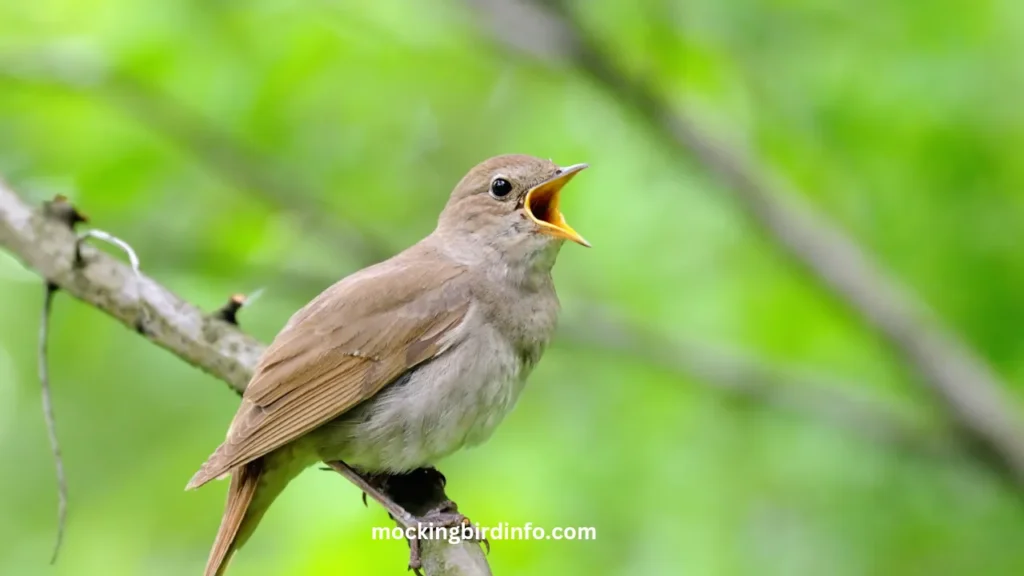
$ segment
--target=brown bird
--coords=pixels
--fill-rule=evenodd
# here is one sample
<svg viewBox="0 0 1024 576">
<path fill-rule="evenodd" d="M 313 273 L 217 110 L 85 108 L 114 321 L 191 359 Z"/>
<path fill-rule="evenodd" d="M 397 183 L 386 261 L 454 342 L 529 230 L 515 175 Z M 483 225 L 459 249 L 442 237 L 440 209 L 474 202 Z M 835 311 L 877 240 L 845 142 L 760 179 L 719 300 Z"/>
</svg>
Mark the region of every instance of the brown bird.
<svg viewBox="0 0 1024 576">
<path fill-rule="evenodd" d="M 484 442 L 514 406 L 528 374 L 541 356 L 555 328 L 559 306 L 550 271 L 565 239 L 589 246 L 566 222 L 559 209 L 560 191 L 586 164 L 561 167 L 549 161 L 520 154 L 492 158 L 474 167 L 455 187 L 432 234 L 390 259 L 357 272 L 332 285 L 295 314 L 262 355 L 225 439 L 186 487 L 194 489 L 216 478 L 231 474 L 226 509 L 204 575 L 221 576 L 231 555 L 250 537 L 268 507 L 290 481 L 304 469 L 320 461 L 342 461 L 361 474 L 407 472 L 431 465 L 456 450 Z"/>
</svg>

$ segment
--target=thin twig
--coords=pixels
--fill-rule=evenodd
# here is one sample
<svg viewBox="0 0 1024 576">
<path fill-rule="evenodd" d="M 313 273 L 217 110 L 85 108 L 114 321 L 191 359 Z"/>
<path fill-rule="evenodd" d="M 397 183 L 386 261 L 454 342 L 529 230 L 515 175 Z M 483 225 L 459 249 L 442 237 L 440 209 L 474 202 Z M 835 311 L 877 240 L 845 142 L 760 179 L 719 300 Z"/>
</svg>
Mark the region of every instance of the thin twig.
<svg viewBox="0 0 1024 576">
<path fill-rule="evenodd" d="M 232 295 L 227 302 L 223 306 L 212 313 L 211 316 L 219 319 L 235 326 L 239 325 L 237 316 L 241 309 L 252 305 L 262 294 L 264 290 L 261 288 L 253 292 L 249 297 L 241 293 Z"/>
<path fill-rule="evenodd" d="M 115 245 L 122 249 L 128 256 L 133 271 L 137 277 L 141 277 L 139 259 L 133 248 L 125 241 L 102 230 L 96 229 L 91 229 L 79 234 L 79 242 L 91 237 L 99 239 Z"/>
<path fill-rule="evenodd" d="M 68 499 L 68 489 L 60 444 L 57 435 L 48 367 L 48 339 L 50 318 L 54 296 L 59 289 L 58 284 L 49 281 L 45 282 L 45 291 L 39 335 L 38 350 L 38 368 L 41 387 L 42 402 L 44 419 L 55 464 L 58 492 L 58 521 L 56 539 L 50 563 L 55 563 L 59 554 L 65 531 Z M 80 233 L 76 238 L 74 256 L 75 266 L 83 265 L 81 254 L 81 243 L 89 238 L 96 238 L 117 246 L 127 253 L 133 271 L 137 280 L 141 280 L 139 259 L 133 248 L 126 242 L 102 230 L 93 229 Z M 59 196 L 44 205 L 44 213 L 49 217 L 65 224 L 69 229 L 73 229 L 76 224 L 87 220 L 64 196 Z M 146 317 L 146 311 L 139 298 L 142 319 Z M 139 290 L 141 282 L 136 282 L 135 289 Z M 143 325 L 137 322 L 137 327 Z"/>
<path fill-rule="evenodd" d="M 54 459 L 58 493 L 58 518 L 55 542 L 50 562 L 53 565 L 56 561 L 62 544 L 66 521 L 68 497 L 68 490 L 61 448 L 57 434 L 48 369 L 48 345 L 49 323 L 54 296 L 59 289 L 57 285 L 47 281 L 44 285 L 44 297 L 38 342 L 38 371 L 41 388 L 43 414 L 52 454 Z"/>
<path fill-rule="evenodd" d="M 244 294 L 233 294 L 226 304 L 212 313 L 212 317 L 217 318 L 233 325 L 238 326 L 237 314 L 245 304 L 246 298 Z"/>
<path fill-rule="evenodd" d="M 90 229 L 79 234 L 75 247 L 75 261 L 78 266 L 84 265 L 81 253 L 81 245 L 87 238 L 95 238 L 116 246 L 126 253 L 136 280 L 134 287 L 136 297 L 139 307 L 139 316 L 136 321 L 135 327 L 137 331 L 144 331 L 149 319 L 149 314 L 141 294 L 142 284 L 142 277 L 140 269 L 140 261 L 134 249 L 125 241 L 105 231 L 98 229 Z"/>
</svg>

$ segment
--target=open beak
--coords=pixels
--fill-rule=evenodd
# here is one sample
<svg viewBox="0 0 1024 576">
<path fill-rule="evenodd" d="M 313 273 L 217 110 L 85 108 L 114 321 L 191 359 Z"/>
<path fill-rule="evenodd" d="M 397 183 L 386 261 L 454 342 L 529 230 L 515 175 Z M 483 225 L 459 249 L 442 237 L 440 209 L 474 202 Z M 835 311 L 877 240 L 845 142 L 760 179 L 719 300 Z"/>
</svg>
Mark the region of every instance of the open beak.
<svg viewBox="0 0 1024 576">
<path fill-rule="evenodd" d="M 566 221 L 559 209 L 559 199 L 562 188 L 579 172 L 588 167 L 588 164 L 576 164 L 561 169 L 554 177 L 532 188 L 527 192 L 524 203 L 526 214 L 540 227 L 541 231 L 556 237 L 573 241 L 586 247 L 590 247 L 590 243 L 577 233 Z"/>
</svg>

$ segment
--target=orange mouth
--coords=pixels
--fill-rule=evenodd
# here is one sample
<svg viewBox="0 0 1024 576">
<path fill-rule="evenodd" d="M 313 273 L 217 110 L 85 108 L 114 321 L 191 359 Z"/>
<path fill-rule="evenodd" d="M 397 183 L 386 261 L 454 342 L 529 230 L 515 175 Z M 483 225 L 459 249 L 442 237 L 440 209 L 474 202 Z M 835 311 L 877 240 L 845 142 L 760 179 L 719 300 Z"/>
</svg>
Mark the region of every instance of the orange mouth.
<svg viewBox="0 0 1024 576">
<path fill-rule="evenodd" d="M 524 203 L 527 215 L 540 227 L 541 231 L 556 237 L 573 241 L 586 247 L 590 247 L 590 243 L 577 233 L 566 221 L 559 209 L 559 199 L 562 188 L 578 173 L 589 166 L 585 164 L 577 164 L 562 169 L 552 178 L 530 189 L 527 194 Z"/>
</svg>

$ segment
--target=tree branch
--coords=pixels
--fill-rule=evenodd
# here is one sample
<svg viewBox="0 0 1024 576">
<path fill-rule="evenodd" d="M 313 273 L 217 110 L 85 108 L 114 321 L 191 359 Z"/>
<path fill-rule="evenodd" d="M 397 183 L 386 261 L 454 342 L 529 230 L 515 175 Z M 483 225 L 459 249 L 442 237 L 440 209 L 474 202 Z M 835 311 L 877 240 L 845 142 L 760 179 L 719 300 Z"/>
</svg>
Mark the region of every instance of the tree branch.
<svg viewBox="0 0 1024 576">
<path fill-rule="evenodd" d="M 921 383 L 934 394 L 966 437 L 990 455 L 990 461 L 1019 484 L 1024 483 L 1024 431 L 1016 404 L 989 366 L 953 334 L 944 330 L 924 307 L 883 272 L 857 244 L 798 201 L 798 196 L 772 180 L 768 171 L 705 132 L 695 119 L 671 104 L 651 86 L 623 70 L 607 52 L 608 41 L 599 42 L 584 29 L 564 0 L 471 0 L 499 24 L 492 28 L 512 46 L 538 55 L 566 59 L 636 116 L 659 142 L 682 158 L 695 158 L 781 250 L 807 271 L 828 291 L 868 323 L 918 375 Z"/>
<path fill-rule="evenodd" d="M 855 385 L 844 382 L 830 382 L 828 378 L 777 367 L 755 358 L 690 342 L 675 341 L 665 336 L 619 320 L 594 308 L 583 318 L 561 330 L 556 344 L 623 355 L 634 359 L 645 366 L 699 382 L 734 400 L 768 407 L 807 418 L 826 426 L 836 427 L 852 435 L 910 455 L 948 461 L 961 459 L 971 454 L 970 446 L 964 446 L 949 430 L 927 426 L 910 418 L 881 400 L 866 393 L 858 393 Z"/>
<path fill-rule="evenodd" d="M 29 268 L 41 275 L 47 283 L 104 312 L 190 364 L 225 382 L 237 393 L 243 392 L 264 345 L 242 332 L 233 324 L 206 314 L 153 280 L 112 257 L 87 245 L 80 245 L 79 238 L 63 220 L 45 215 L 27 204 L 0 180 L 0 245 L 17 257 Z M 442 539 L 423 543 L 422 554 L 427 576 L 480 576 L 491 574 L 478 543 L 462 541 L 454 545 Z M 407 490 L 394 494 L 395 498 L 416 509 L 433 509 L 447 501 L 442 485 L 422 489 L 417 493 L 421 499 L 411 498 Z"/>
</svg>

